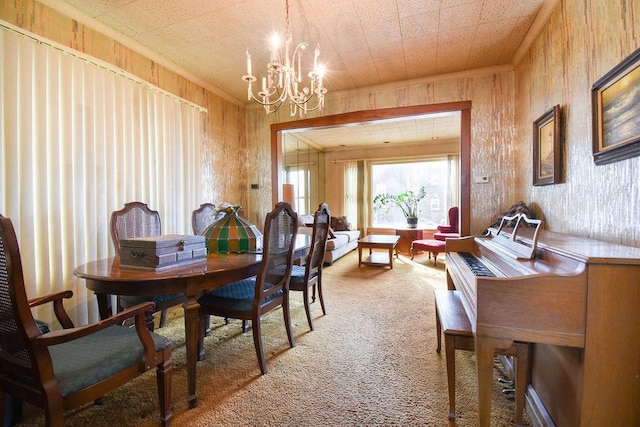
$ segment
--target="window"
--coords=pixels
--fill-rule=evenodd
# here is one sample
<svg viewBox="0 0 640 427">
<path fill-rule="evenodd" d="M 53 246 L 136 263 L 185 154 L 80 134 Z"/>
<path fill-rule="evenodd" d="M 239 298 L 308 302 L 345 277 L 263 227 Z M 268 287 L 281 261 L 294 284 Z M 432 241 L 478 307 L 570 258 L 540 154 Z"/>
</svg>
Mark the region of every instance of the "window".
<svg viewBox="0 0 640 427">
<path fill-rule="evenodd" d="M 395 162 L 377 162 L 371 164 L 371 194 L 370 205 L 373 206 L 372 202 L 376 195 L 383 193 L 399 194 L 407 190 L 418 191 L 423 185 L 428 195 L 419 202 L 419 218 L 418 227 L 425 228 L 432 228 L 448 222 L 447 214 L 449 207 L 458 204 L 459 194 L 457 179 L 457 171 L 458 156 L 452 156 L 449 158 L 443 157 L 426 160 L 399 163 Z M 406 225 L 406 220 L 401 210 L 393 207 L 388 210 L 371 210 L 371 222 L 373 227 L 394 227 Z"/>
<path fill-rule="evenodd" d="M 294 186 L 294 210 L 299 213 L 311 213 L 309 204 L 310 202 L 309 192 L 310 172 L 308 167 L 288 167 L 286 170 L 286 183 L 293 184 Z"/>
</svg>

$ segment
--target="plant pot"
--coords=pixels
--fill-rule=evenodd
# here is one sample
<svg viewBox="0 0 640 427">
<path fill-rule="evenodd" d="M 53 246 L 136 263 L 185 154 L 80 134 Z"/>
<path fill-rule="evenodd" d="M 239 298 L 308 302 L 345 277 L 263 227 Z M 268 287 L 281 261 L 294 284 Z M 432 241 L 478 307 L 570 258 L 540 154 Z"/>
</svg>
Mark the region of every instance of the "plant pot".
<svg viewBox="0 0 640 427">
<path fill-rule="evenodd" d="M 416 217 L 408 217 L 406 218 L 407 222 L 407 227 L 410 228 L 417 228 L 418 218 Z"/>
</svg>

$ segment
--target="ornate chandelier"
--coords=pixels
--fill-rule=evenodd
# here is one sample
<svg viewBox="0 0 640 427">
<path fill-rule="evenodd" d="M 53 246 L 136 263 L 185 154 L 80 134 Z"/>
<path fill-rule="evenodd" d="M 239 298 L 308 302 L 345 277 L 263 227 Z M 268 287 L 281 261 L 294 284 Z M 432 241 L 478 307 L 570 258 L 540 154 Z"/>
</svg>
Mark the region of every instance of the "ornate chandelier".
<svg viewBox="0 0 640 427">
<path fill-rule="evenodd" d="M 290 56 L 293 43 L 289 27 L 289 2 L 286 0 L 286 12 L 284 50 L 284 56 L 280 49 L 280 40 L 277 34 L 273 36 L 270 57 L 270 61 L 267 65 L 267 75 L 261 79 L 261 90 L 254 96 L 252 84 L 258 80 L 252 73 L 251 57 L 248 48 L 246 52 L 247 64 L 247 74 L 241 78 L 248 84 L 248 100 L 253 100 L 263 105 L 267 115 L 276 112 L 282 104 L 288 101 L 291 116 L 298 114 L 302 116 L 310 111 L 322 110 L 327 89 L 323 86 L 324 66 L 318 63 L 320 53 L 318 45 L 314 51 L 313 69 L 307 74 L 308 82 L 303 82 L 302 55 L 308 45 L 304 42 L 297 45 Z"/>
</svg>

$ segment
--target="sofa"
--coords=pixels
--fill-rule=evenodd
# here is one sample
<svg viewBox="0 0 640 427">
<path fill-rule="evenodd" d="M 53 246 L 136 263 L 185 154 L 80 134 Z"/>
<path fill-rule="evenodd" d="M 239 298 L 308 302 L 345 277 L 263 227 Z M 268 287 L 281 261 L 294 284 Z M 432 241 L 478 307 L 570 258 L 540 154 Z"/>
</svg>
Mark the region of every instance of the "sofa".
<svg viewBox="0 0 640 427">
<path fill-rule="evenodd" d="M 357 248 L 360 235 L 360 230 L 351 230 L 351 225 L 343 215 L 342 217 L 332 217 L 325 251 L 324 262 L 325 265 L 330 265 L 336 260 L 353 250 Z M 300 215 L 299 220 L 300 226 L 298 230 L 298 234 L 312 234 L 313 220 L 313 215 Z"/>
</svg>

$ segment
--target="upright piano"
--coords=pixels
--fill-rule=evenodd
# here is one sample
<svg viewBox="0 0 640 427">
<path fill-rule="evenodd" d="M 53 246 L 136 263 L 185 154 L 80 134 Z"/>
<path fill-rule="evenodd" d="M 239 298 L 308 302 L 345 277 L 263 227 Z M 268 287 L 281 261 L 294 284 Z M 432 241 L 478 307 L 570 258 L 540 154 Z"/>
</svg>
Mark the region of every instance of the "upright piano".
<svg viewBox="0 0 640 427">
<path fill-rule="evenodd" d="M 515 341 L 532 343 L 531 382 L 527 389 L 526 407 L 533 424 L 543 426 L 640 426 L 640 248 L 620 245 L 532 228 L 505 228 L 491 229 L 487 235 L 446 240 L 446 263 L 448 288 L 461 291 L 464 308 L 472 324 L 475 340 L 480 426 L 490 426 L 494 348 L 507 348 Z"/>
</svg>

